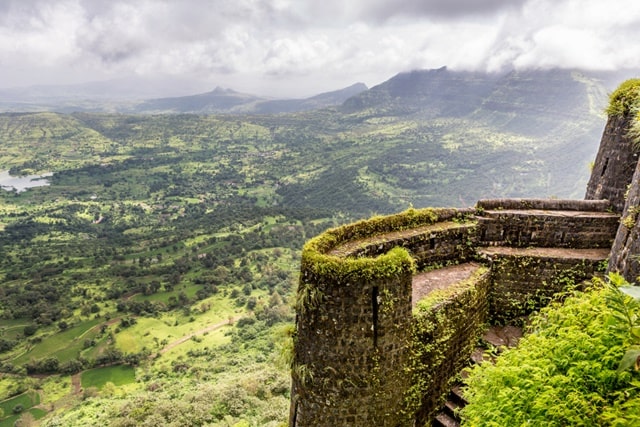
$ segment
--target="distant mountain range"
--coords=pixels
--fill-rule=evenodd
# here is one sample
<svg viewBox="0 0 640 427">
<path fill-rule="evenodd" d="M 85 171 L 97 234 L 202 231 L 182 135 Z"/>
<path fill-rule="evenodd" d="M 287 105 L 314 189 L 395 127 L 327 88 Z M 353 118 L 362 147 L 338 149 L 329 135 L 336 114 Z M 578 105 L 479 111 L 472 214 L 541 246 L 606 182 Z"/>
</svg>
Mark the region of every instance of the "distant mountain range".
<svg viewBox="0 0 640 427">
<path fill-rule="evenodd" d="M 340 109 L 345 113 L 367 110 L 384 110 L 389 114 L 402 115 L 420 112 L 423 117 L 433 116 L 464 117 L 479 112 L 484 115 L 487 109 L 492 112 L 513 114 L 522 110 L 533 112 L 545 111 L 549 113 L 564 114 L 576 108 L 584 97 L 595 97 L 602 100 L 624 80 L 639 74 L 630 71 L 620 72 L 597 73 L 587 71 L 558 69 L 513 71 L 506 73 L 495 73 L 452 71 L 443 67 L 438 69 L 428 70 L 418 70 L 399 74 L 384 82 L 346 100 Z M 581 98 L 579 103 L 576 97 Z"/>
<path fill-rule="evenodd" d="M 452 71 L 444 67 L 439 69 L 404 72 L 370 89 L 363 83 L 357 83 L 345 88 L 302 99 L 272 99 L 218 87 L 209 92 L 185 96 L 178 95 L 195 90 L 187 83 L 172 80 L 146 81 L 142 79 L 105 81 L 75 85 L 41 86 L 0 90 L 0 112 L 50 111 L 65 112 L 113 112 L 126 113 L 269 114 L 298 112 L 337 106 L 345 113 L 374 108 L 379 112 L 386 112 L 396 115 L 411 113 L 420 110 L 425 118 L 441 115 L 456 117 L 466 116 L 480 107 L 500 110 L 511 105 L 511 101 L 500 107 L 501 97 L 511 92 L 522 98 L 522 108 L 532 108 L 553 102 L 559 111 L 573 103 L 566 90 L 584 91 L 584 84 L 563 80 L 566 75 L 583 76 L 583 83 L 589 82 L 590 90 L 610 93 L 622 80 L 639 75 L 633 71 L 597 72 L 574 70 L 533 70 L 496 73 Z M 177 96 L 154 98 L 158 85 L 169 88 Z M 529 93 L 523 83 L 529 81 Z"/>
<path fill-rule="evenodd" d="M 100 82 L 66 86 L 37 86 L 24 88 L 0 90 L 0 112 L 22 112 L 53 111 L 66 113 L 75 112 L 115 112 L 132 114 L 139 113 L 195 113 L 199 114 L 240 113 L 271 114 L 297 112 L 341 105 L 346 99 L 368 89 L 364 83 L 356 83 L 346 88 L 301 99 L 273 99 L 242 93 L 229 89 L 218 87 L 209 92 L 195 95 L 160 98 L 152 98 L 148 96 L 157 82 L 140 85 L 122 81 L 115 82 Z"/>
<path fill-rule="evenodd" d="M 190 96 L 155 99 L 149 100 L 135 106 L 132 112 L 143 113 L 198 113 L 202 114 L 219 113 L 255 113 L 264 114 L 285 113 L 305 111 L 339 105 L 349 98 L 367 90 L 367 86 L 361 82 L 340 90 L 325 93 L 303 99 L 294 99 L 272 100 L 252 95 L 240 93 L 230 89 L 217 88 L 210 92 L 202 94 Z"/>
</svg>

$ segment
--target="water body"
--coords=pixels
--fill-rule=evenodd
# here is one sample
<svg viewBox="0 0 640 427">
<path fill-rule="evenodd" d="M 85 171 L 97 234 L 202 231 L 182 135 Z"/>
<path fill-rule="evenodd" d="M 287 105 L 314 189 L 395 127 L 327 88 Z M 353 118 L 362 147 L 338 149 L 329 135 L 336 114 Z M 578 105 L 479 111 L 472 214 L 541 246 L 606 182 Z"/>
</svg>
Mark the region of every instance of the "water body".
<svg viewBox="0 0 640 427">
<path fill-rule="evenodd" d="M 53 173 L 47 173 L 40 175 L 11 176 L 8 171 L 0 171 L 0 187 L 4 190 L 10 191 L 14 190 L 19 193 L 33 187 L 37 187 L 51 185 L 47 178 L 53 175 Z"/>
</svg>

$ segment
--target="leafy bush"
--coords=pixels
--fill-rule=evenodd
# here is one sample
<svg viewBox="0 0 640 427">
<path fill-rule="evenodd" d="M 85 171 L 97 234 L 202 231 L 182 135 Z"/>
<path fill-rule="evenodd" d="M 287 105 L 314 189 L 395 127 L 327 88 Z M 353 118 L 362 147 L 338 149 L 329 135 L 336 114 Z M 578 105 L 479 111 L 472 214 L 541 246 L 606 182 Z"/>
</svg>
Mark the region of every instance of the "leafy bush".
<svg viewBox="0 0 640 427">
<path fill-rule="evenodd" d="M 635 107 L 636 107 L 640 98 L 640 79 L 629 79 L 621 84 L 610 96 L 609 104 L 606 111 L 609 116 L 621 116 L 627 114 Z"/>
<path fill-rule="evenodd" d="M 464 423 L 474 426 L 566 426 L 570 425 L 591 426 L 623 426 L 640 425 L 640 380 L 637 373 L 618 368 L 632 337 L 629 320 L 637 322 L 640 306 L 631 297 L 625 296 L 615 285 L 596 282 L 590 292 L 570 294 L 563 303 L 557 302 L 542 310 L 532 323 L 532 332 L 521 340 L 518 347 L 505 352 L 494 365 L 487 363 L 474 368 L 468 380 L 467 397 L 469 404 L 462 412 Z"/>
</svg>

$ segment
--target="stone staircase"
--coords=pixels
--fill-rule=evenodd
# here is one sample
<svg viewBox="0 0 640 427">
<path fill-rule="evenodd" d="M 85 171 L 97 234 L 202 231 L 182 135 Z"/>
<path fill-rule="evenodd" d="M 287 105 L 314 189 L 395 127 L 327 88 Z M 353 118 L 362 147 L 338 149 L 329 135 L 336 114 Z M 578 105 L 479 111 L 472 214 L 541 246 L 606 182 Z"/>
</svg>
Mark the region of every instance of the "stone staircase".
<svg viewBox="0 0 640 427">
<path fill-rule="evenodd" d="M 544 305 L 569 283 L 582 281 L 596 273 L 609 254 L 612 241 L 619 224 L 619 216 L 608 211 L 606 201 L 505 200 L 501 201 L 479 201 L 478 208 L 476 238 L 476 259 L 491 266 L 493 285 L 489 305 L 490 319 L 504 324 L 514 320 L 522 324 L 523 320 L 540 305 Z M 466 263 L 458 266 L 416 275 L 414 279 L 414 303 L 432 290 L 441 289 L 467 277 L 475 263 Z M 484 342 L 497 351 L 489 356 L 483 348 L 476 348 L 470 359 L 471 364 L 485 363 L 494 359 L 501 350 L 515 346 L 522 333 L 522 329 L 514 326 L 491 326 L 483 336 Z M 438 427 L 456 427 L 460 425 L 459 411 L 466 405 L 462 390 L 463 384 L 457 383 L 448 392 L 445 403 L 435 416 L 431 425 Z"/>
<path fill-rule="evenodd" d="M 470 365 L 475 365 L 483 363 L 493 363 L 498 355 L 505 349 L 515 347 L 522 334 L 522 328 L 514 326 L 491 326 L 483 335 L 483 341 L 488 345 L 493 347 L 494 351 L 491 355 L 487 353 L 486 348 L 478 346 L 470 358 Z M 463 383 L 456 383 L 451 388 L 447 396 L 445 403 L 435 416 L 431 426 L 436 427 L 459 427 L 461 422 L 459 412 L 468 402 L 464 399 Z M 466 370 L 462 370 L 461 376 L 465 378 Z"/>
</svg>

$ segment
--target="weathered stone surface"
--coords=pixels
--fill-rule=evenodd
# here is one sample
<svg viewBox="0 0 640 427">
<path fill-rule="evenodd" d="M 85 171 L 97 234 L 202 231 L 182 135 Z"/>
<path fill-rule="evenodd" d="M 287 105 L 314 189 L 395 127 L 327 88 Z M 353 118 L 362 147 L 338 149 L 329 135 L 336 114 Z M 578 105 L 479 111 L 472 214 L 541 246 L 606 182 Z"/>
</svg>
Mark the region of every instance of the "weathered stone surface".
<svg viewBox="0 0 640 427">
<path fill-rule="evenodd" d="M 607 212 L 611 210 L 611 203 L 607 200 L 584 200 L 562 199 L 529 199 L 516 198 L 512 199 L 484 199 L 477 202 L 476 207 L 480 210 L 541 210 L 564 211 Z"/>
<path fill-rule="evenodd" d="M 464 223 L 449 221 L 446 221 L 414 229 L 382 234 L 363 239 L 346 242 L 331 250 L 328 254 L 350 257 L 374 256 L 377 254 L 384 253 L 395 247 L 403 247 L 409 250 L 416 260 L 419 269 L 435 263 L 444 263 L 450 260 L 458 261 L 471 258 L 474 252 L 476 234 L 475 223 Z"/>
<path fill-rule="evenodd" d="M 479 249 L 479 253 L 491 262 L 492 278 L 492 285 L 489 296 L 491 319 L 498 322 L 507 322 L 511 319 L 527 315 L 545 305 L 559 292 L 563 291 L 568 286 L 593 277 L 601 268 L 609 253 L 609 249 L 526 248 L 490 247 Z"/>
<path fill-rule="evenodd" d="M 628 135 L 629 126 L 634 117 L 632 113 L 609 117 L 603 133 L 601 141 L 587 189 L 585 199 L 590 200 L 604 199 L 609 200 L 615 211 L 619 213 L 623 211 L 625 203 L 625 193 L 634 173 L 638 159 L 638 154 L 634 152 L 632 142 Z"/>
<path fill-rule="evenodd" d="M 406 369 L 411 319 L 411 271 L 399 272 L 393 280 L 383 280 L 370 277 L 359 279 L 347 276 L 324 275 L 303 267 L 301 274 L 303 283 L 318 290 L 322 298 L 298 312 L 295 351 L 295 367 L 301 371 L 293 375 L 291 426 L 343 426 L 376 425 L 393 427 L 398 425 L 398 411 L 402 406 L 403 394 L 397 391 L 407 390 L 409 384 Z"/>
<path fill-rule="evenodd" d="M 468 360 L 483 326 L 491 318 L 504 321 L 539 307 L 567 285 L 591 276 L 606 257 L 618 220 L 617 216 L 606 211 L 607 202 L 551 201 L 535 199 L 485 204 L 497 210 L 480 210 L 475 222 L 466 220 L 454 210 L 447 211 L 438 223 L 364 236 L 361 231 L 349 228 L 346 239 L 324 249 L 331 259 L 375 259 L 395 247 L 407 248 L 418 266 L 435 270 L 413 276 L 408 271 L 389 279 L 336 277 L 332 269 L 319 266 L 309 268 L 303 258 L 301 273 L 301 285 L 314 287 L 322 296 L 321 301 L 298 311 L 294 366 L 305 371 L 293 375 L 291 426 L 404 426 L 429 422 L 439 406 L 451 380 Z M 421 305 L 413 315 L 414 299 L 428 298 L 433 290 L 446 291 L 426 312 Z M 481 266 L 476 263 L 448 266 L 474 258 L 490 266 L 490 271 L 477 279 L 473 274 Z M 478 247 L 487 240 L 507 246 Z M 531 247 L 532 243 L 556 247 Z"/>
<path fill-rule="evenodd" d="M 552 247 L 595 248 L 610 248 L 616 231 L 618 227 L 619 216 L 611 213 L 598 211 L 591 212 L 568 210 L 505 210 L 486 210 L 478 221 L 479 242 L 483 245 L 528 246 Z"/>
<path fill-rule="evenodd" d="M 636 168 L 631 185 L 629 188 L 627 199 L 615 240 L 611 250 L 609 265 L 609 271 L 620 273 L 628 281 L 633 283 L 640 284 L 640 263 L 639 259 L 640 251 L 640 223 L 639 219 L 640 209 L 640 162 Z"/>
<path fill-rule="evenodd" d="M 413 277 L 412 286 L 412 300 L 413 308 L 422 299 L 429 295 L 433 291 L 443 290 L 449 288 L 457 283 L 467 280 L 477 271 L 480 266 L 478 263 L 471 262 L 448 266 L 417 274 Z"/>
<path fill-rule="evenodd" d="M 413 357 L 410 367 L 413 374 L 412 399 L 418 399 L 419 404 L 415 407 L 409 405 L 409 409 L 412 413 L 411 421 L 404 425 L 428 425 L 442 404 L 444 397 L 450 388 L 452 380 L 466 366 L 485 325 L 488 320 L 488 295 L 491 285 L 491 273 L 485 268 L 485 273 L 473 278 L 462 287 L 456 282 L 450 284 L 454 288 L 448 298 L 434 304 L 428 311 L 421 308 L 414 313 L 414 330 L 411 344 Z M 480 266 L 475 265 L 475 274 Z M 410 399 L 409 403 L 416 403 Z M 445 282 L 448 278 L 442 278 Z"/>
</svg>

